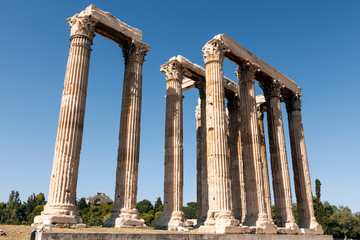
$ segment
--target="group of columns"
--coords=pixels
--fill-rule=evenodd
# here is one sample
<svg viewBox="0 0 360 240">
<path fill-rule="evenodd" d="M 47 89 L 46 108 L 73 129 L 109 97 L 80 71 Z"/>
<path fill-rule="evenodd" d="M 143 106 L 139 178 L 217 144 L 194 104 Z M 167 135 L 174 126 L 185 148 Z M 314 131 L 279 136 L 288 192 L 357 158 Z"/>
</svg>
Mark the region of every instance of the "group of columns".
<svg viewBox="0 0 360 240">
<path fill-rule="evenodd" d="M 48 220 L 54 224 L 66 226 L 75 226 L 81 224 L 82 220 L 76 210 L 75 202 L 78 171 L 83 131 L 86 98 L 91 47 L 95 33 L 97 21 L 93 20 L 91 16 L 81 16 L 77 14 L 67 20 L 71 28 L 70 48 L 61 103 L 54 157 L 50 184 L 48 201 L 42 213 L 34 219 L 34 224 L 41 224 Z M 146 44 L 134 40 L 126 41 L 120 45 L 122 49 L 125 61 L 124 82 L 123 89 L 117 166 L 114 205 L 110 218 L 106 220 L 105 225 L 119 227 L 126 225 L 144 227 L 144 220 L 138 218 L 136 207 L 137 184 L 139 153 L 140 119 L 142 87 L 142 66 L 146 53 L 150 49 Z"/>
<path fill-rule="evenodd" d="M 196 86 L 199 90 L 200 99 L 196 114 L 197 118 L 197 184 L 198 224 L 206 228 L 213 228 L 217 233 L 238 232 L 251 232 L 272 234 L 279 233 L 296 234 L 303 233 L 322 234 L 322 229 L 315 219 L 310 178 L 302 124 L 300 95 L 292 92 L 283 93 L 283 86 L 275 78 L 260 82 L 267 103 L 257 106 L 255 92 L 255 80 L 260 68 L 248 61 L 240 61 L 236 73 L 238 80 L 238 92 L 225 95 L 223 80 L 223 61 L 227 50 L 219 39 L 212 39 L 203 48 L 206 71 L 205 82 L 198 82 Z M 164 211 L 158 227 L 173 229 L 186 224 L 182 210 L 183 173 L 182 100 L 182 82 L 184 70 L 181 64 L 175 59 L 162 66 L 161 71 L 165 73 L 167 86 L 166 100 L 165 155 Z M 291 148 L 298 216 L 297 224 L 293 212 L 291 188 L 281 108 L 281 101 L 285 102 L 287 107 Z M 263 119 L 265 109 L 267 117 L 272 181 L 275 205 L 276 225 L 272 219 L 270 186 L 267 160 Z M 228 117 L 225 106 L 225 97 L 228 102 Z"/>
</svg>

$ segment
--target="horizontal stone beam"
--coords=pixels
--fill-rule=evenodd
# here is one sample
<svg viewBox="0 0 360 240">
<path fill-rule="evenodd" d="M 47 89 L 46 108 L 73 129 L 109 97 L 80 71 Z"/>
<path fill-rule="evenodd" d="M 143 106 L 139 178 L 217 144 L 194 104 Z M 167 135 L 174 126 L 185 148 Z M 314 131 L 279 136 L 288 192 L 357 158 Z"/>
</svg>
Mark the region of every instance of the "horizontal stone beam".
<svg viewBox="0 0 360 240">
<path fill-rule="evenodd" d="M 256 104 L 259 105 L 266 103 L 266 98 L 265 100 L 264 94 L 259 94 L 261 95 L 257 95 L 256 98 Z"/>
<path fill-rule="evenodd" d="M 214 37 L 211 41 L 215 39 L 222 41 L 225 46 L 229 51 L 226 53 L 226 57 L 230 60 L 238 64 L 243 61 L 248 61 L 256 66 L 260 67 L 260 74 L 263 74 L 269 77 L 277 80 L 281 82 L 284 86 L 286 88 L 295 93 L 301 94 L 301 88 L 293 81 L 278 71 L 262 60 L 246 49 L 226 35 L 224 34 L 219 34 Z M 261 79 L 256 79 L 259 80 Z"/>
<path fill-rule="evenodd" d="M 195 87 L 195 82 L 198 81 L 204 81 L 205 79 L 205 69 L 202 67 L 198 65 L 191 62 L 191 61 L 180 55 L 176 56 L 178 57 L 174 57 L 170 59 L 169 58 L 169 62 L 173 60 L 176 60 L 181 63 L 185 70 L 184 76 L 185 76 L 182 86 L 183 91 L 185 91 L 191 89 Z M 237 94 L 238 90 L 238 86 L 235 82 L 228 78 L 224 76 L 224 86 L 225 90 L 233 93 Z"/>
<path fill-rule="evenodd" d="M 88 6 L 85 10 L 79 13 L 78 16 L 91 16 L 92 19 L 98 22 L 95 29 L 95 32 L 102 36 L 111 40 L 117 43 L 122 43 L 125 39 L 126 41 L 133 40 L 137 41 L 142 43 L 142 31 L 133 27 L 132 27 L 116 18 L 116 17 L 109 13 L 101 10 L 93 4 Z"/>
</svg>

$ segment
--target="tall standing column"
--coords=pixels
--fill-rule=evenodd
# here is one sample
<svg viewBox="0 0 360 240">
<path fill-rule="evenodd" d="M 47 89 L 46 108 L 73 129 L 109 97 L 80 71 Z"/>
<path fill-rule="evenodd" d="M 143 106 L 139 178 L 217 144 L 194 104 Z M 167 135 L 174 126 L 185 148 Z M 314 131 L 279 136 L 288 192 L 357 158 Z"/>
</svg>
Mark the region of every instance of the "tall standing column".
<svg viewBox="0 0 360 240">
<path fill-rule="evenodd" d="M 244 174 L 246 197 L 246 204 L 247 210 L 244 222 L 244 225 L 252 226 L 256 225 L 258 233 L 276 233 L 277 231 L 272 221 L 269 221 L 266 211 L 263 186 L 263 176 L 261 168 L 261 157 L 260 144 L 255 95 L 255 74 L 258 69 L 257 67 L 248 62 L 244 62 L 239 65 L 236 71 L 239 83 L 240 112 L 241 120 L 241 138 L 243 153 Z"/>
<path fill-rule="evenodd" d="M 310 176 L 308 163 L 303 128 L 301 112 L 301 101 L 299 95 L 293 94 L 286 101 L 286 105 L 288 114 L 289 130 L 294 175 L 295 189 L 297 201 L 298 217 L 298 227 L 314 229 L 316 234 L 324 234 L 321 225 L 317 221 L 315 217 L 313 204 L 313 200 Z"/>
<path fill-rule="evenodd" d="M 285 227 L 292 230 L 292 233 L 300 231 L 296 223 L 293 213 L 292 198 L 290 181 L 289 172 L 286 149 L 285 140 L 282 117 L 280 97 L 281 89 L 282 85 L 277 81 L 275 80 L 267 84 L 263 82 L 262 86 L 266 100 L 267 108 L 267 118 L 269 135 L 270 155 L 275 205 L 276 224 L 280 227 Z"/>
<path fill-rule="evenodd" d="M 198 176 L 197 180 L 198 192 L 198 225 L 203 225 L 207 217 L 207 213 L 209 208 L 208 193 L 207 170 L 207 154 L 206 131 L 206 100 L 205 81 L 196 84 L 196 89 L 197 87 L 199 91 L 200 101 L 197 110 L 197 121 L 198 125 L 197 134 L 197 150 L 198 148 L 197 157 L 197 172 Z"/>
<path fill-rule="evenodd" d="M 232 210 L 231 184 L 230 179 L 229 159 L 227 155 L 227 137 L 225 127 L 225 106 L 224 97 L 223 74 L 223 62 L 225 49 L 221 41 L 214 39 L 206 44 L 203 49 L 204 55 L 204 60 L 206 68 L 206 127 L 207 149 L 208 177 L 209 191 L 208 195 L 210 204 L 207 219 L 204 225 L 215 225 L 217 233 L 225 233 L 227 227 L 239 225 L 239 221 L 235 219 Z"/>
<path fill-rule="evenodd" d="M 263 104 L 258 106 L 258 119 L 259 131 L 261 142 L 261 148 L 260 146 L 261 154 L 261 158 L 263 174 L 264 184 L 264 193 L 266 209 L 266 212 L 268 216 L 269 220 L 272 220 L 271 199 L 271 195 L 269 177 L 268 167 L 267 158 L 266 147 L 265 136 L 263 119 L 264 117 L 264 113 L 266 108 Z"/>
<path fill-rule="evenodd" d="M 105 226 L 126 227 L 145 227 L 143 219 L 139 219 L 138 212 L 136 208 L 137 192 L 139 155 L 140 133 L 141 102 L 142 98 L 142 67 L 146 53 L 149 49 L 148 45 L 138 42 L 132 41 L 121 45 L 125 61 L 124 81 L 123 88 L 122 102 L 120 126 L 118 154 L 116 176 L 116 181 L 114 203 L 114 207 L 109 218 L 104 224 Z"/>
<path fill-rule="evenodd" d="M 245 215 L 246 208 L 245 193 L 243 170 L 242 149 L 241 145 L 240 118 L 239 99 L 237 95 L 234 95 L 230 97 L 229 96 L 227 105 L 229 113 L 229 137 L 230 159 L 230 166 L 231 182 L 232 198 L 233 210 L 235 218 L 242 222 Z"/>
<path fill-rule="evenodd" d="M 166 93 L 166 110 L 165 133 L 165 170 L 164 193 L 164 211 L 157 225 L 158 228 L 166 228 L 170 230 L 175 230 L 180 226 L 185 226 L 183 208 L 183 145 L 182 92 L 182 82 L 184 70 L 181 64 L 176 59 L 161 66 L 161 71 L 165 73 L 166 77 L 167 92 Z"/>
<path fill-rule="evenodd" d="M 71 41 L 68 61 L 65 75 L 64 90 L 62 96 L 55 149 L 52 172 L 51 176 L 48 201 L 42 213 L 34 219 L 34 224 L 41 224 L 48 219 L 54 224 L 69 226 L 73 226 L 83 221 L 76 210 L 75 202 L 79 162 L 83 130 L 87 88 L 91 48 L 96 22 L 92 20 L 89 16 L 80 17 L 76 15 L 67 20 L 71 28 Z"/>
</svg>

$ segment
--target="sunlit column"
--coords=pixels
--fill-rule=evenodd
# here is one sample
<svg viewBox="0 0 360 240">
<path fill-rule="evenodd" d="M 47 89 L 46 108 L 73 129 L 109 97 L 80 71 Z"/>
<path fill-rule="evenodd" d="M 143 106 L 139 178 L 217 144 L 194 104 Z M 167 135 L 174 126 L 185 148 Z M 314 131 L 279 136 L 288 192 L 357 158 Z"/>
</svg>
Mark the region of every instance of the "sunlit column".
<svg viewBox="0 0 360 240">
<path fill-rule="evenodd" d="M 296 194 L 298 215 L 298 224 L 300 228 L 307 228 L 314 229 L 319 234 L 323 233 L 321 225 L 317 221 L 315 217 L 313 204 L 313 200 L 310 176 L 305 143 L 304 135 L 301 112 L 301 100 L 299 95 L 293 94 L 286 101 L 286 105 L 288 114 L 289 130 L 293 168 L 294 174 L 295 190 Z"/>
<path fill-rule="evenodd" d="M 244 225 L 253 226 L 257 226 L 257 233 L 276 233 L 276 228 L 272 221 L 269 221 L 266 211 L 265 199 L 264 196 L 263 175 L 261 167 L 261 156 L 259 132 L 256 104 L 255 91 L 255 75 L 258 70 L 256 66 L 248 62 L 242 62 L 237 69 L 236 72 L 238 78 L 239 86 L 241 129 L 241 139 L 243 152 L 244 176 L 246 196 L 246 210 L 247 210 L 244 222 Z"/>
<path fill-rule="evenodd" d="M 55 149 L 52 172 L 51 176 L 48 201 L 42 213 L 34 219 L 34 224 L 40 224 L 49 219 L 54 224 L 69 226 L 73 226 L 83 221 L 76 210 L 75 202 L 79 162 L 82 140 L 88 78 L 91 48 L 96 22 L 92 20 L 89 16 L 80 17 L 76 15 L 67 20 L 71 28 L 71 41 L 68 61 L 65 75 L 64 88 L 62 96 Z"/>
<path fill-rule="evenodd" d="M 274 80 L 272 81 L 261 85 L 264 91 L 267 107 L 267 119 L 269 136 L 270 154 L 271 166 L 273 183 L 275 206 L 276 224 L 277 222 L 278 227 L 285 227 L 296 232 L 300 231 L 297 225 L 293 214 L 293 210 L 291 189 L 287 156 L 284 133 L 280 98 L 282 85 L 278 81 Z"/>
</svg>

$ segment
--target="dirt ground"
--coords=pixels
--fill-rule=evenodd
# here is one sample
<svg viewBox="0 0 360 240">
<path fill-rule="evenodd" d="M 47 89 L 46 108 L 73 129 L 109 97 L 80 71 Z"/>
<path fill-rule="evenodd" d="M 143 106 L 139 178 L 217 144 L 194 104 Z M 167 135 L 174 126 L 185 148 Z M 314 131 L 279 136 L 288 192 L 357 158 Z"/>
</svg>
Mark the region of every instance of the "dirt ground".
<svg viewBox="0 0 360 240">
<path fill-rule="evenodd" d="M 108 233 L 148 233 L 165 234 L 169 234 L 169 231 L 161 230 L 146 229 L 118 228 L 110 228 L 94 227 L 89 228 L 70 229 L 60 228 L 54 228 L 51 230 L 43 230 L 49 232 L 82 232 L 93 233 L 91 232 L 97 233 L 101 232 Z M 34 230 L 34 227 L 21 225 L 0 225 L 0 229 L 7 235 L 0 236 L 0 240 L 29 240 L 31 232 Z M 186 232 L 170 232 L 175 233 L 188 234 Z M 194 230 L 190 233 L 197 233 Z"/>
</svg>

